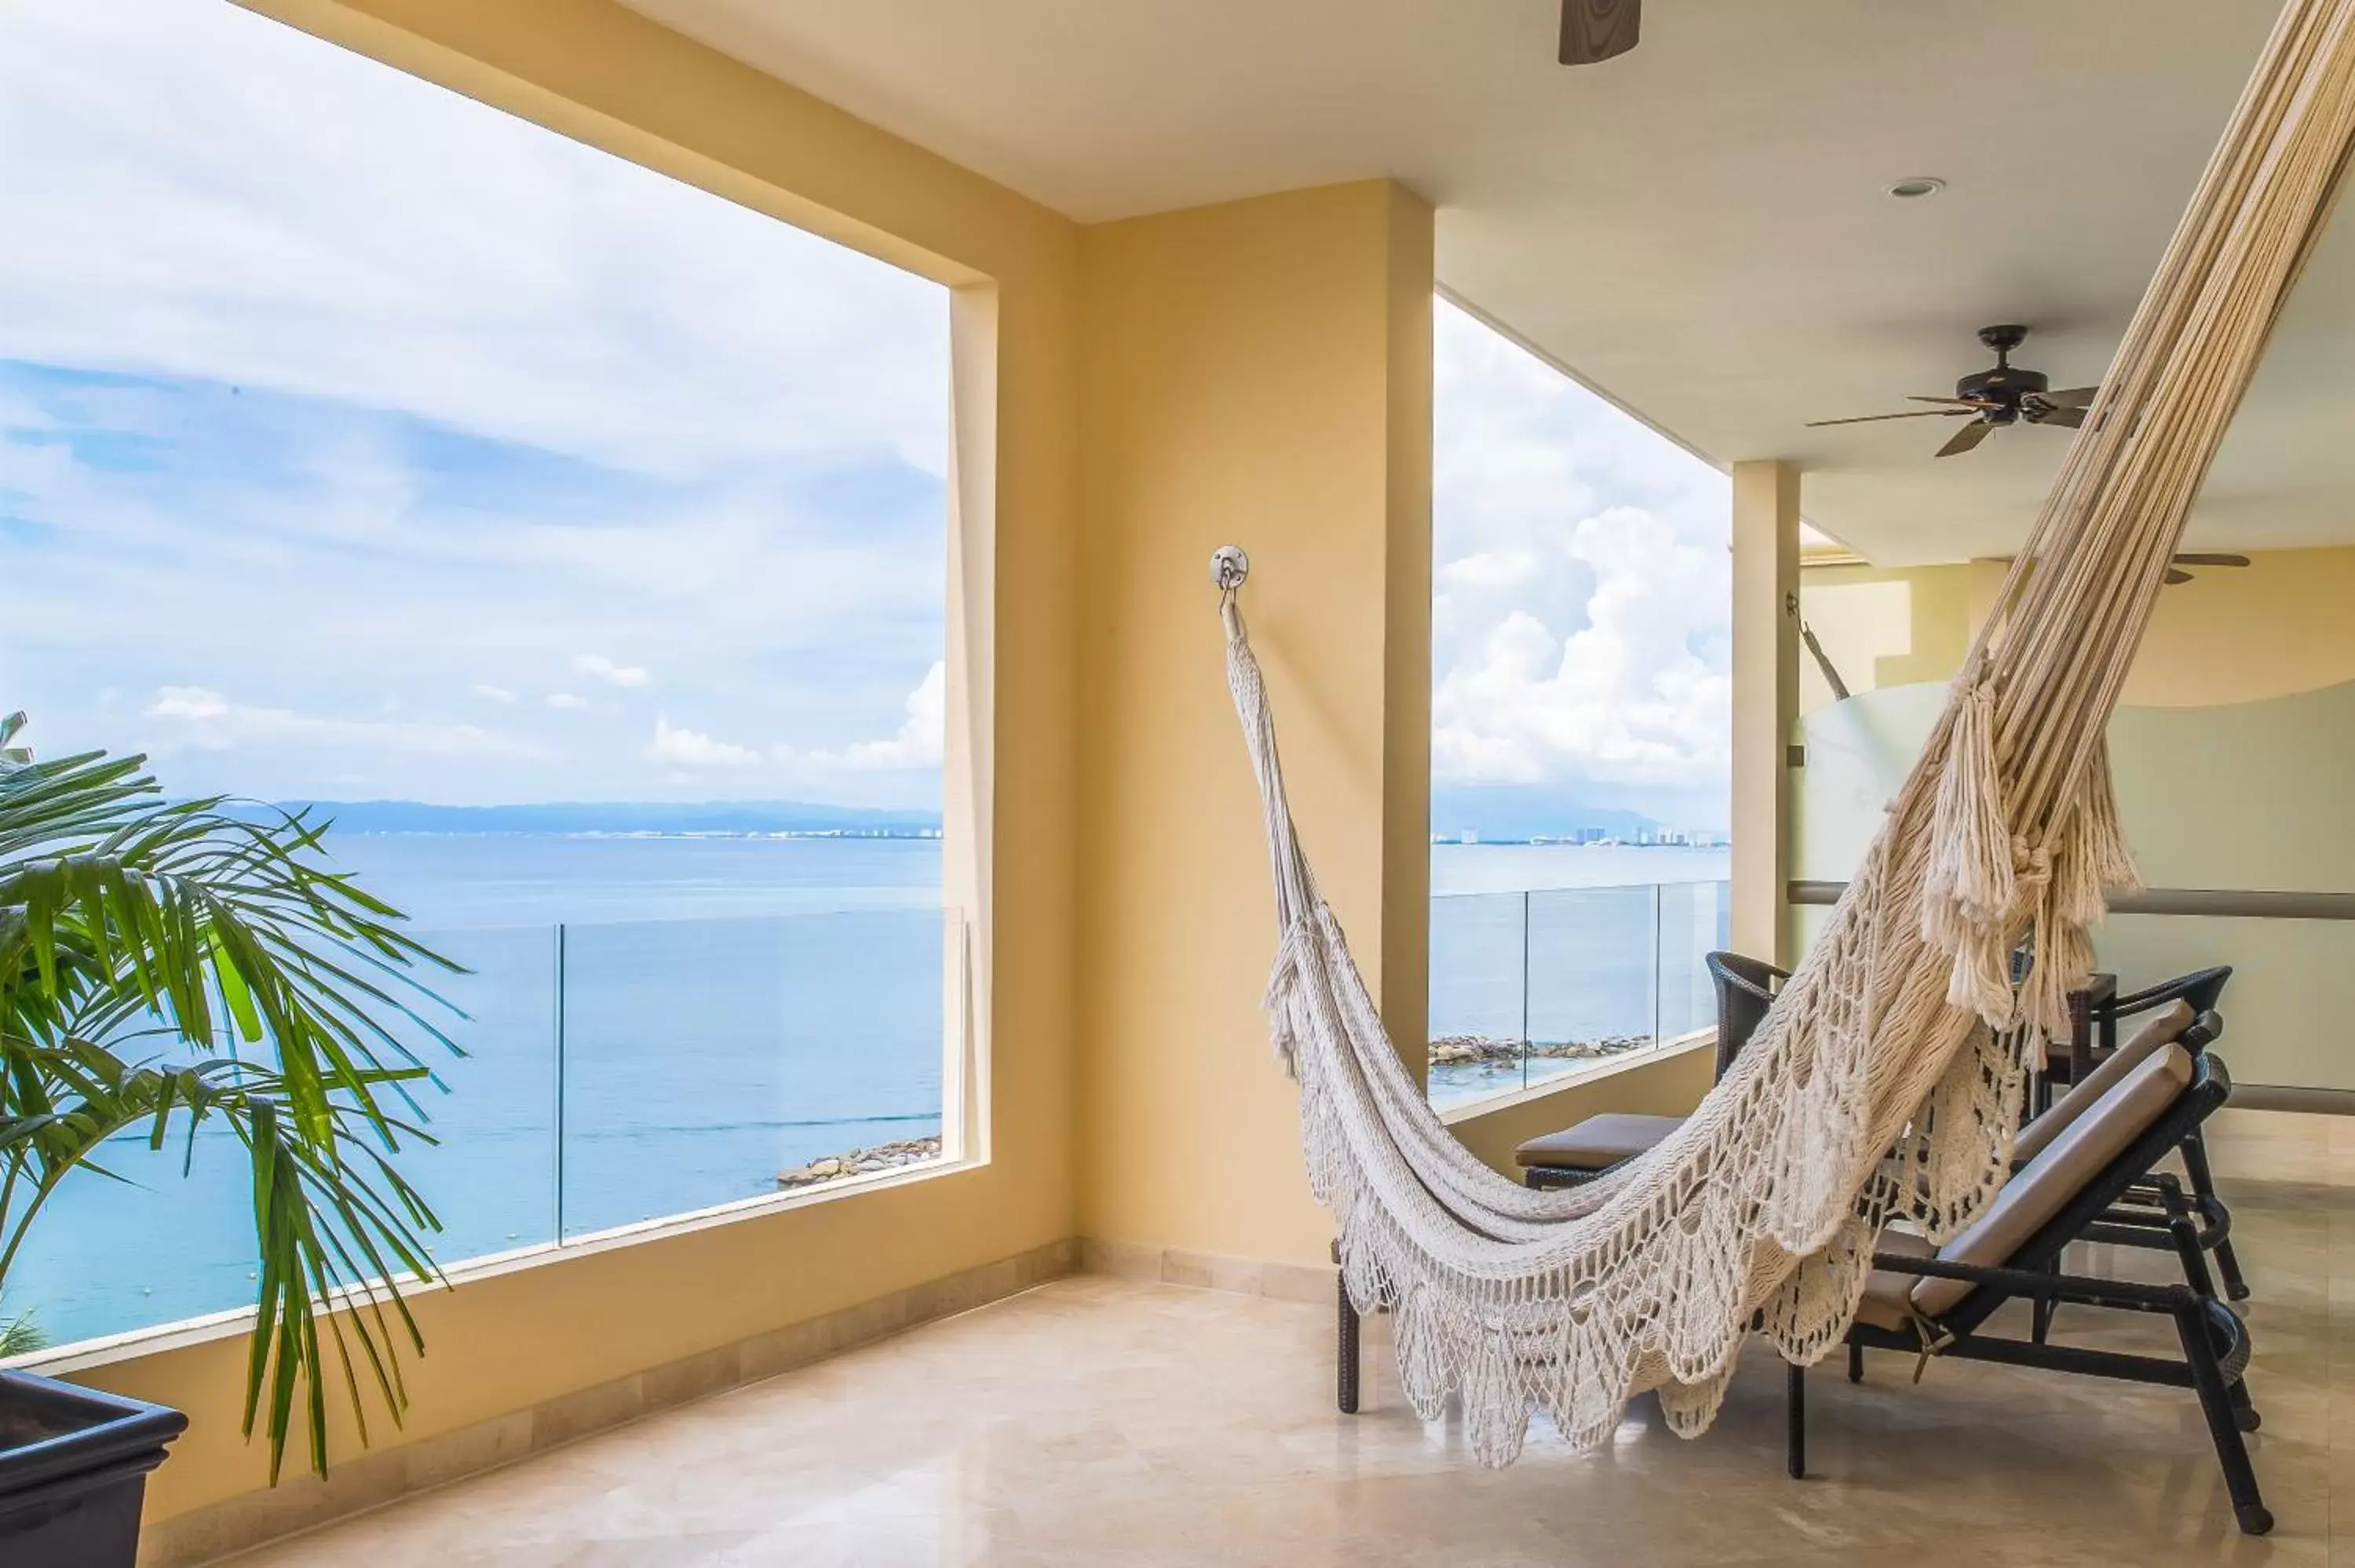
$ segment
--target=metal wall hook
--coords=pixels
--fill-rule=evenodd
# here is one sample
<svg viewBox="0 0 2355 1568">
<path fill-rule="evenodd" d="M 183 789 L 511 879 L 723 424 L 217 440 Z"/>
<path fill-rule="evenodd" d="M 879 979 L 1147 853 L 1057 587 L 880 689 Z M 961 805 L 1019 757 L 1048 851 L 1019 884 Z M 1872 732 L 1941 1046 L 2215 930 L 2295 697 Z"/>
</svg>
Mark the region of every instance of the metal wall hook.
<svg viewBox="0 0 2355 1568">
<path fill-rule="evenodd" d="M 1219 547 L 1210 557 L 1209 573 L 1214 586 L 1223 592 L 1231 593 L 1240 588 L 1247 578 L 1250 569 L 1249 557 L 1241 548 L 1231 545 Z"/>
</svg>

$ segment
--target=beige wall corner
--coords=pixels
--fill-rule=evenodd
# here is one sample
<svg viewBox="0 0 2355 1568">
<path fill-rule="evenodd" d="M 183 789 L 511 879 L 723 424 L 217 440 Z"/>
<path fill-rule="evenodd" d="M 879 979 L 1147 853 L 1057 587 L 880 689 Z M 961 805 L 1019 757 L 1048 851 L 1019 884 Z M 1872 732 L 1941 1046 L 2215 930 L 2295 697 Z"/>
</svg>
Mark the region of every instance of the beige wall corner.
<svg viewBox="0 0 2355 1568">
<path fill-rule="evenodd" d="M 1731 942 L 1740 952 L 1787 964 L 1792 948 L 1785 918 L 1793 789 L 1788 748 L 1797 741 L 1799 638 L 1798 634 L 1799 475 L 1796 467 L 1782 461 L 1737 461 L 1732 470 L 1732 667 Z"/>
<path fill-rule="evenodd" d="M 1086 230 L 1082 241 L 1082 555 L 1080 1232 L 1102 1242 L 1306 1263 L 1324 1257 L 1330 1224 L 1307 1195 L 1293 1090 L 1271 1059 L 1259 999 L 1276 939 L 1261 814 L 1226 686 L 1208 557 L 1220 544 L 1244 546 L 1254 566 L 1243 602 L 1283 723 L 1287 779 L 1309 850 L 1397 1037 L 1421 1056 L 1427 915 L 1432 221 L 1427 206 L 1393 184 L 1369 181 L 1113 223 Z"/>
</svg>

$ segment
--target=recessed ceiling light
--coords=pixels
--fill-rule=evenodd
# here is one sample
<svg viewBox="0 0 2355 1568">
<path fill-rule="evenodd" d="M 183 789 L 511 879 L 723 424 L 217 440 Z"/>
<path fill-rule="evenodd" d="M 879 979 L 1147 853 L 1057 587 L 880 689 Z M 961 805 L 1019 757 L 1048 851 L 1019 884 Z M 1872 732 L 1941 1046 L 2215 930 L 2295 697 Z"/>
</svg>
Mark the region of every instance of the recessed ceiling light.
<svg viewBox="0 0 2355 1568">
<path fill-rule="evenodd" d="M 1902 199 L 1917 199 L 1934 196 L 1945 188 L 1945 182 L 1940 178 L 1929 176 L 1916 176 L 1897 180 L 1884 188 L 1888 196 Z"/>
</svg>

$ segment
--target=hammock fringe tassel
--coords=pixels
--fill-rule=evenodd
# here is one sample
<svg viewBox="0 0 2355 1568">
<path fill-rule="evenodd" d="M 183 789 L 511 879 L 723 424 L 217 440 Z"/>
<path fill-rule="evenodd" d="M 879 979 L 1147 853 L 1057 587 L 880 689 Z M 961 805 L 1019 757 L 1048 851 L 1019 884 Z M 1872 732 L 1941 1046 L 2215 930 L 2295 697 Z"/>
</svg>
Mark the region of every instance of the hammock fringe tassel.
<svg viewBox="0 0 2355 1568">
<path fill-rule="evenodd" d="M 1425 1418 L 1460 1399 L 1468 1446 L 1484 1463 L 1510 1463 L 1536 1411 L 1582 1450 L 1607 1441 L 1635 1393 L 1657 1390 L 1672 1429 L 1689 1436 L 1707 1429 L 1753 1319 L 1786 1360 L 1810 1364 L 1840 1342 L 1858 1305 L 1879 1227 L 1901 1219 L 1942 1240 L 1970 1222 L 2005 1179 L 2028 1060 L 2066 1025 L 2066 994 L 2086 971 L 2106 888 L 2137 885 L 2100 739 L 2199 486 L 2337 192 L 2355 135 L 2355 0 L 2290 0 L 1943 715 L 1825 929 L 1723 1080 L 1670 1138 L 1646 1157 L 1574 1191 L 1530 1192 L 1481 1165 L 1442 1125 L 1399 1060 L 1298 842 L 1285 799 L 1273 715 L 1231 577 L 1221 580 L 1229 680 L 1264 808 L 1281 935 L 1266 996 L 1277 1057 L 1296 1082 L 1312 1191 L 1335 1214 L 1342 1277 L 1360 1309 L 1390 1309 L 1406 1397 Z M 2033 959 L 2015 986 L 2010 958 L 2026 938 Z"/>
</svg>

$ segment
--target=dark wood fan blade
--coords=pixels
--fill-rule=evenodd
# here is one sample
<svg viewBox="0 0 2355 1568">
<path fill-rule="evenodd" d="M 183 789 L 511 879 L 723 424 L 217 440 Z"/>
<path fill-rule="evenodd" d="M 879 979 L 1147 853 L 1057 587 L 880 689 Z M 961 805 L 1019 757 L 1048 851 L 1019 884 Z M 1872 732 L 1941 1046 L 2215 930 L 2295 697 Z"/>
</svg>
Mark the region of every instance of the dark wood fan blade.
<svg viewBox="0 0 2355 1568">
<path fill-rule="evenodd" d="M 2163 584 L 2167 586 L 2176 586 L 2194 580 L 2190 572 L 2170 567 L 2163 576 Z"/>
<path fill-rule="evenodd" d="M 1967 452 L 1985 440 L 1995 427 L 1983 420 L 1975 420 L 1960 429 L 1937 451 L 1936 456 L 1942 458 Z"/>
<path fill-rule="evenodd" d="M 2088 408 L 2098 392 L 2098 387 L 2086 387 L 2036 394 L 2044 400 L 2056 407 L 2080 408 Z"/>
<path fill-rule="evenodd" d="M 1989 399 L 1935 397 L 1911 395 L 1906 400 L 1952 406 L 1975 410 L 2002 406 Z"/>
<path fill-rule="evenodd" d="M 1924 418 L 1967 416 L 1976 417 L 1977 410 L 1973 408 L 1938 408 L 1819 421 L 1807 422 L 1806 428 L 1819 428 L 1883 420 Z"/>
<path fill-rule="evenodd" d="M 2031 422 L 2076 429 L 2082 427 L 2087 412 L 2084 408 L 2073 407 L 2060 407 L 2026 414 Z"/>
<path fill-rule="evenodd" d="M 1563 0 L 1559 58 L 1561 64 L 1572 66 L 1594 63 L 1618 56 L 1634 48 L 1639 39 L 1640 0 Z"/>
<path fill-rule="evenodd" d="M 2227 567 L 2248 567 L 2251 564 L 2250 557 L 2242 554 L 2186 552 L 2174 555 L 2169 558 L 2173 565 Z"/>
</svg>

